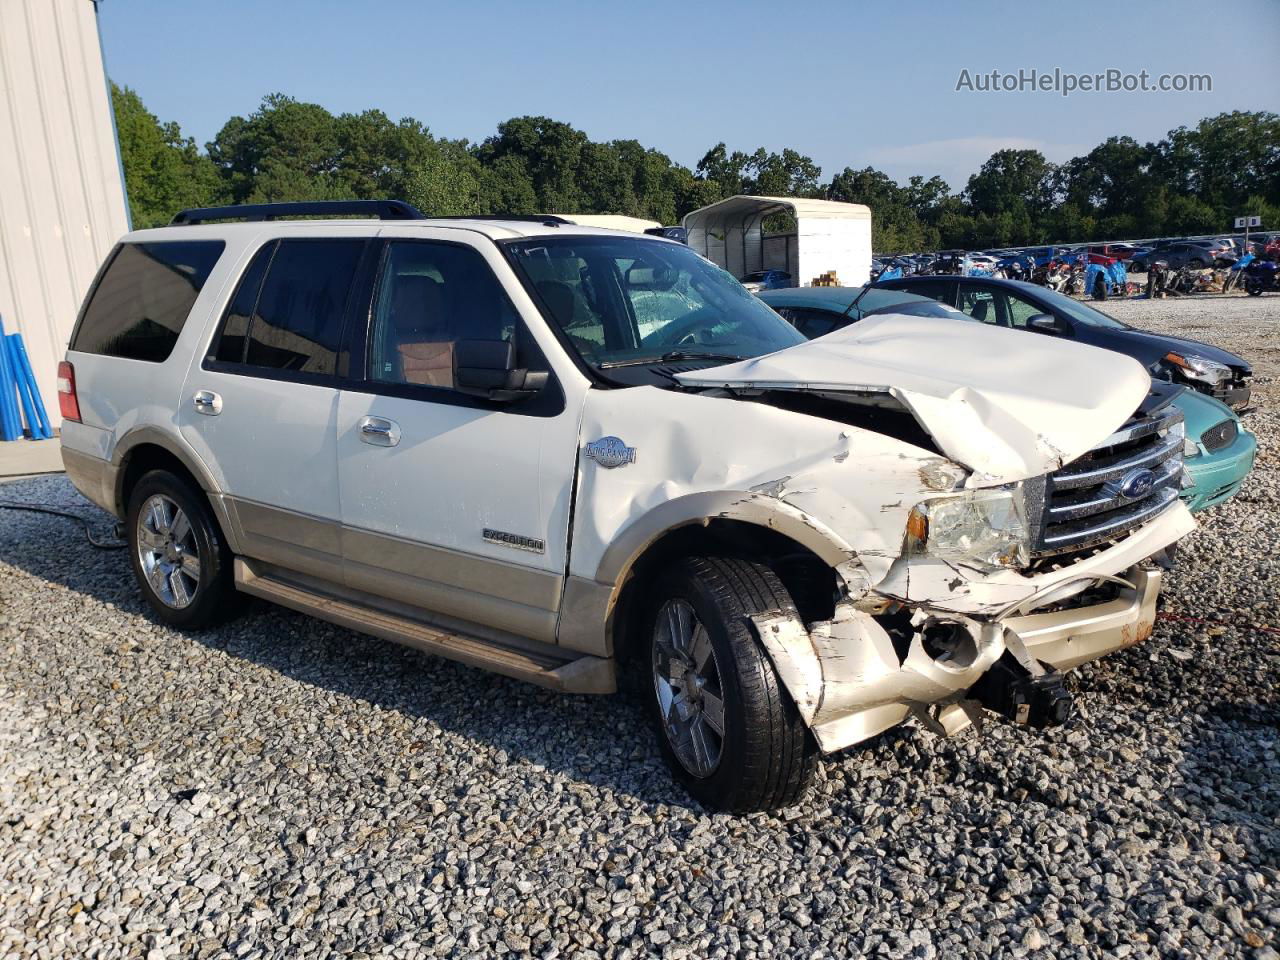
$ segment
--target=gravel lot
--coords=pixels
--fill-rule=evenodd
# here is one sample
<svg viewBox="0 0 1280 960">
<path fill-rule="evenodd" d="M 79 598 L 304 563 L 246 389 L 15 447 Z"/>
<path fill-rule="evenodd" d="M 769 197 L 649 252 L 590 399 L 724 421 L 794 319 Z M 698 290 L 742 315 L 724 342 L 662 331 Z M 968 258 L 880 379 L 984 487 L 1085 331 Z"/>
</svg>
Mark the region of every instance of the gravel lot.
<svg viewBox="0 0 1280 960">
<path fill-rule="evenodd" d="M 69 521 L 0 512 L 0 957 L 416 956 L 699 956 L 754 955 L 928 957 L 1277 957 L 1280 910 L 1280 751 L 1276 689 L 1280 683 L 1280 426 L 1280 298 L 1111 303 L 1109 310 L 1128 322 L 1211 340 L 1256 362 L 1261 409 L 1247 420 L 1264 445 L 1251 485 L 1185 542 L 1164 618 L 1147 644 L 1076 672 L 1085 720 L 1040 737 L 1000 725 L 947 742 L 909 727 L 827 761 L 807 802 L 778 816 L 707 816 L 673 787 L 634 704 L 619 698 L 558 697 L 267 606 L 214 633 L 182 636 L 145 616 L 123 553 L 94 551 Z M 61 476 L 2 486 L 0 498 L 68 504 L 99 519 Z"/>
</svg>

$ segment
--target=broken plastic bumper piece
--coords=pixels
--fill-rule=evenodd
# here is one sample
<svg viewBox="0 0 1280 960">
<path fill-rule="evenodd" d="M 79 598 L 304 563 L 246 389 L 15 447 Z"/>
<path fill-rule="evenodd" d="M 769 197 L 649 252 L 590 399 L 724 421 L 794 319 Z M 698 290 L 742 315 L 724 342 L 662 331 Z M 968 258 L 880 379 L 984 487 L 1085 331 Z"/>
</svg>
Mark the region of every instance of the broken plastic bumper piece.
<svg viewBox="0 0 1280 960">
<path fill-rule="evenodd" d="M 805 626 L 796 616 L 780 613 L 753 617 L 759 638 L 824 753 L 832 752 L 874 736 L 915 714 L 928 728 L 950 735 L 970 725 L 986 708 L 1034 727 L 1066 721 L 1072 709 L 1059 672 L 1143 641 L 1152 632 L 1162 573 L 1141 563 L 1113 578 L 1109 596 L 1091 604 L 1078 598 L 1053 609 L 984 622 L 945 611 L 918 609 L 912 619 L 910 635 L 891 635 L 878 618 L 843 603 L 832 620 Z"/>
</svg>

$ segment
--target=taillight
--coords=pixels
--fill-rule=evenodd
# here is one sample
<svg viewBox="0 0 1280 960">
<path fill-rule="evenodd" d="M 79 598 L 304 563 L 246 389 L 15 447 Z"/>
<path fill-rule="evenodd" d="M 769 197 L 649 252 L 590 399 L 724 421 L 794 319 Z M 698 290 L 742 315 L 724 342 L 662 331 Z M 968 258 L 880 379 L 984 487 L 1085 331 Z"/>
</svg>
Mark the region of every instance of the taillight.
<svg viewBox="0 0 1280 960">
<path fill-rule="evenodd" d="M 60 412 L 63 419 L 78 422 L 82 421 L 78 402 L 73 364 L 65 360 L 59 363 L 57 375 L 57 387 Z"/>
</svg>

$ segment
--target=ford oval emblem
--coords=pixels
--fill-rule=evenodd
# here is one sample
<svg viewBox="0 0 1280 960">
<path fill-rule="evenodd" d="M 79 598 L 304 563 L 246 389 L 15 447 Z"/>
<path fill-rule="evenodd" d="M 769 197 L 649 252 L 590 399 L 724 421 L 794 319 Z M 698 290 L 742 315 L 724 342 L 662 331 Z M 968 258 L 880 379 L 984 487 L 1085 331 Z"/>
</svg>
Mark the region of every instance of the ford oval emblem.
<svg viewBox="0 0 1280 960">
<path fill-rule="evenodd" d="M 628 447 L 620 438 L 613 436 L 607 436 L 595 441 L 587 443 L 585 449 L 586 456 L 606 468 L 616 468 L 636 461 L 636 448 Z"/>
<path fill-rule="evenodd" d="M 1154 486 L 1156 477 L 1152 470 L 1144 468 L 1139 468 L 1131 471 L 1124 476 L 1119 485 L 1119 493 L 1125 498 L 1131 500 L 1141 499 L 1149 494 Z"/>
</svg>

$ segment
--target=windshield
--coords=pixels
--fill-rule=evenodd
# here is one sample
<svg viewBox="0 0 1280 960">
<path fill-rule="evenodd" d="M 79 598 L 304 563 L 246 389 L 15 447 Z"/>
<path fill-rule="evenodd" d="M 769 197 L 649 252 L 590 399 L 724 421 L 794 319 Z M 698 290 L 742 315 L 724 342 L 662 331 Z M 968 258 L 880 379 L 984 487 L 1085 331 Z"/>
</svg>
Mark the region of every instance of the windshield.
<svg viewBox="0 0 1280 960">
<path fill-rule="evenodd" d="M 656 363 L 666 360 L 703 358 L 723 362 L 754 357 L 804 342 L 804 337 L 728 274 L 681 244 L 625 236 L 537 237 L 504 244 L 528 289 L 586 362 L 600 369 Z"/>
<path fill-rule="evenodd" d="M 1091 326 L 1113 329 L 1129 329 L 1128 326 L 1075 299 L 1043 287 L 1036 286 L 1035 290 L 1038 296 L 1051 303 L 1054 309 L 1081 323 Z"/>
</svg>

